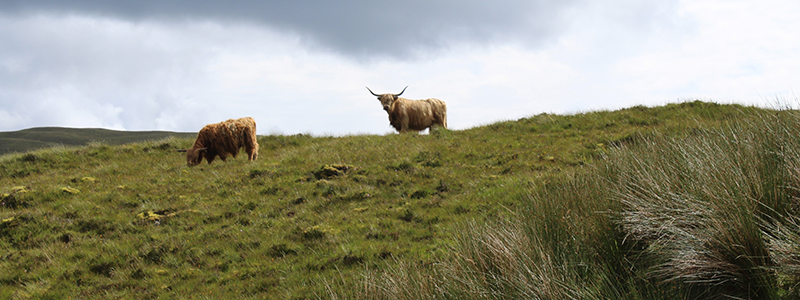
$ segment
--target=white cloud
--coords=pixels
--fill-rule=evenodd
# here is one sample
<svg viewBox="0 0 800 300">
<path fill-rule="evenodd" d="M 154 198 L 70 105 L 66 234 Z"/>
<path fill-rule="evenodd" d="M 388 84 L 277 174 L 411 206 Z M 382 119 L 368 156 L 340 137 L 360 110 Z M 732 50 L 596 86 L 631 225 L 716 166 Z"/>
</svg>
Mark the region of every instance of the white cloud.
<svg viewBox="0 0 800 300">
<path fill-rule="evenodd" d="M 792 33 L 792 28 L 800 28 L 800 20 L 796 14 L 781 13 L 776 10 L 800 11 L 800 3 L 789 1 L 771 6 L 761 2 L 735 1 L 712 1 L 698 2 L 688 1 L 682 13 L 692 16 L 697 24 L 697 32 L 654 51 L 642 53 L 621 60 L 614 70 L 614 76 L 625 80 L 621 86 L 628 92 L 638 92 L 643 97 L 690 97 L 754 103 L 771 94 L 787 94 L 800 80 L 800 62 L 796 58 L 800 53 L 800 39 Z"/>
</svg>

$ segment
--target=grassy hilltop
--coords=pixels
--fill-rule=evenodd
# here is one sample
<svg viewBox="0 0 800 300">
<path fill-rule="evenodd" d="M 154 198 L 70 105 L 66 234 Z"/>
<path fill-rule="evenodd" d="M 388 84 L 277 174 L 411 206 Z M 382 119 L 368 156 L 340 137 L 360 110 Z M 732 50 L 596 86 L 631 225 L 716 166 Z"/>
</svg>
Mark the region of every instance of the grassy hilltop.
<svg viewBox="0 0 800 300">
<path fill-rule="evenodd" d="M 189 148 L 191 138 L 174 138 L 114 146 L 101 142 L 82 147 L 61 147 L 0 156 L 0 299 L 133 298 L 273 298 L 461 299 L 466 298 L 589 298 L 666 299 L 739 297 L 746 298 L 794 298 L 800 272 L 800 220 L 796 216 L 800 186 L 800 120 L 796 112 L 698 102 L 690 102 L 651 108 L 643 107 L 562 116 L 545 114 L 459 131 L 435 130 L 429 135 L 315 137 L 304 135 L 259 137 L 259 160 L 251 163 L 242 157 L 189 168 L 174 148 Z"/>
</svg>

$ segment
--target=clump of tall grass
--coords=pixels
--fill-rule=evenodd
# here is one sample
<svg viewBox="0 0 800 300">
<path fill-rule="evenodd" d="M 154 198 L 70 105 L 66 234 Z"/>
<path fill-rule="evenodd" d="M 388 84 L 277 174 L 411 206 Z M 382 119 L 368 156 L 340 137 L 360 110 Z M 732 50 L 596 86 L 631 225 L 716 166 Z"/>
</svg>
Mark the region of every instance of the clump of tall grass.
<svg viewBox="0 0 800 300">
<path fill-rule="evenodd" d="M 626 277 L 615 236 L 619 236 L 618 226 L 613 222 L 611 202 L 605 200 L 608 190 L 601 188 L 601 177 L 573 174 L 549 182 L 538 182 L 544 192 L 524 197 L 520 201 L 526 204 L 525 208 L 513 213 L 513 217 L 496 219 L 483 223 L 473 221 L 465 223 L 451 248 L 452 255 L 434 264 L 403 260 L 378 271 L 366 270 L 356 289 L 328 288 L 333 298 L 391 299 L 592 299 L 623 298 L 625 290 L 619 285 L 618 277 Z"/>
<path fill-rule="evenodd" d="M 362 273 L 364 278 L 355 289 L 340 289 L 335 291 L 329 286 L 332 298 L 353 299 L 564 299 L 580 297 L 582 288 L 577 284 L 577 275 L 556 264 L 557 260 L 536 241 L 530 239 L 525 230 L 516 224 L 502 221 L 492 225 L 479 224 L 472 222 L 468 223 L 463 235 L 458 237 L 453 256 L 442 262 L 432 265 L 410 260 L 395 261 L 393 266 L 377 270 L 368 270 Z"/>
<path fill-rule="evenodd" d="M 380 272 L 366 272 L 356 295 L 360 298 L 391 299 L 517 299 L 617 298 L 638 299 L 774 299 L 797 297 L 800 283 L 800 174 L 800 115 L 795 111 L 774 111 L 731 123 L 724 128 L 706 128 L 678 138 L 664 136 L 654 133 L 639 137 L 631 144 L 606 151 L 603 160 L 585 170 L 560 179 L 547 178 L 530 188 L 531 195 L 520 200 L 520 206 L 512 218 L 487 224 L 467 223 L 451 249 L 452 255 L 433 264 L 424 266 L 402 263 Z"/>
<path fill-rule="evenodd" d="M 682 289 L 695 297 L 712 298 L 777 298 L 788 291 L 777 282 L 776 275 L 787 275 L 774 250 L 791 249 L 799 245 L 779 224 L 791 219 L 798 199 L 790 195 L 799 188 L 798 181 L 789 176 L 798 167 L 800 140 L 797 130 L 800 122 L 795 112 L 779 112 L 774 115 L 763 115 L 748 123 L 736 123 L 723 130 L 702 132 L 691 137 L 675 140 L 665 138 L 649 140 L 633 149 L 622 149 L 614 152 L 610 161 L 618 173 L 613 186 L 623 205 L 622 226 L 629 237 L 645 245 L 643 265 L 651 265 L 649 275 L 664 281 L 679 283 Z"/>
</svg>

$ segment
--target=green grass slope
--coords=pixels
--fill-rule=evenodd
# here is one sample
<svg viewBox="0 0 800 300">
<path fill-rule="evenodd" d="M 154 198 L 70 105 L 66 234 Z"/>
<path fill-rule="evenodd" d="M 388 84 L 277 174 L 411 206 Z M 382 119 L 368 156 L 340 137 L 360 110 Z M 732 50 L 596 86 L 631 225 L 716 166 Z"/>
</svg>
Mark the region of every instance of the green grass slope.
<svg viewBox="0 0 800 300">
<path fill-rule="evenodd" d="M 685 135 L 658 131 L 642 135 L 623 146 L 610 148 L 587 168 L 573 168 L 571 172 L 551 173 L 545 180 L 531 183 L 528 194 L 519 198 L 513 212 L 499 219 L 466 222 L 447 254 L 431 263 L 404 260 L 382 269 L 365 269 L 356 283 L 348 280 L 328 281 L 329 297 L 341 299 L 731 299 L 798 299 L 800 295 L 800 168 L 800 113 L 791 109 L 754 114 L 743 113 L 724 125 L 689 129 Z"/>
<path fill-rule="evenodd" d="M 410 272 L 402 266 L 412 265 L 423 269 L 448 259 L 464 245 L 469 229 L 529 215 L 559 225 L 564 215 L 550 221 L 548 210 L 562 208 L 544 205 L 530 211 L 531 194 L 551 184 L 594 170 L 617 146 L 634 146 L 655 136 L 682 138 L 695 136 L 704 128 L 722 128 L 735 121 L 771 113 L 757 108 L 699 102 L 689 102 L 652 108 L 636 107 L 611 112 L 603 111 L 564 116 L 546 114 L 459 131 L 435 130 L 428 135 L 314 137 L 305 135 L 259 137 L 259 159 L 252 163 L 241 157 L 187 168 L 184 157 L 170 149 L 190 147 L 191 138 L 175 138 L 116 146 L 100 143 L 82 147 L 64 147 L 0 156 L 0 270 L 0 298 L 24 299 L 31 298 L 252 298 L 295 299 L 336 296 L 340 290 L 363 291 L 363 270 Z M 604 232 L 603 222 L 593 222 L 576 228 L 588 232 Z"/>
<path fill-rule="evenodd" d="M 110 145 L 118 145 L 135 142 L 141 142 L 149 140 L 155 140 L 169 137 L 188 138 L 194 137 L 197 133 L 183 133 L 160 131 L 119 131 L 103 129 L 83 129 L 52 127 L 42 127 L 10 132 L 0 132 L 0 155 L 15 152 L 20 153 L 43 148 L 57 146 L 84 146 L 91 142 L 104 142 Z"/>
</svg>

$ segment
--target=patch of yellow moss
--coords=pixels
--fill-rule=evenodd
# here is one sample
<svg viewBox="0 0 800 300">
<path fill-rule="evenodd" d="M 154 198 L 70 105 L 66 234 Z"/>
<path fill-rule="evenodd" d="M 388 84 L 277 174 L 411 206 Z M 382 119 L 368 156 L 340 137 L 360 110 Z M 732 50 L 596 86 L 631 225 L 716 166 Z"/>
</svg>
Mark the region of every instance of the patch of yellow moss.
<svg viewBox="0 0 800 300">
<path fill-rule="evenodd" d="M 62 190 L 60 191 L 71 194 L 77 194 L 81 191 L 75 188 L 68 187 L 64 187 L 60 189 Z"/>
<path fill-rule="evenodd" d="M 13 193 L 15 193 L 20 194 L 29 192 L 28 188 L 24 186 L 15 186 L 11 189 Z"/>
<path fill-rule="evenodd" d="M 199 210 L 188 209 L 187 210 L 175 211 L 164 210 L 158 211 L 151 210 L 139 213 L 137 217 L 143 220 L 154 221 L 162 220 L 163 218 L 175 216 L 182 213 L 190 212 L 199 213 Z"/>
</svg>

